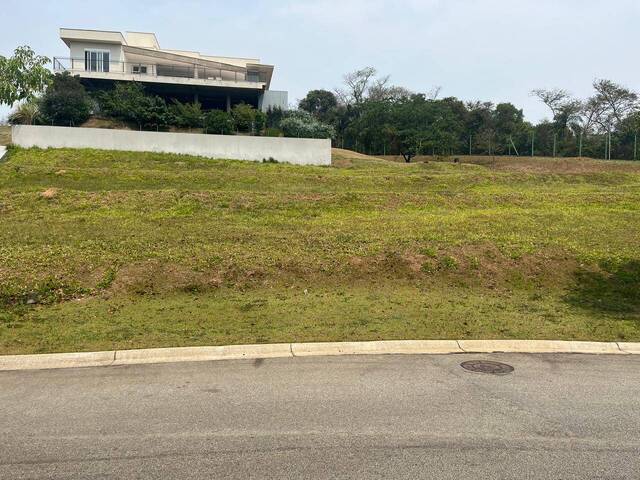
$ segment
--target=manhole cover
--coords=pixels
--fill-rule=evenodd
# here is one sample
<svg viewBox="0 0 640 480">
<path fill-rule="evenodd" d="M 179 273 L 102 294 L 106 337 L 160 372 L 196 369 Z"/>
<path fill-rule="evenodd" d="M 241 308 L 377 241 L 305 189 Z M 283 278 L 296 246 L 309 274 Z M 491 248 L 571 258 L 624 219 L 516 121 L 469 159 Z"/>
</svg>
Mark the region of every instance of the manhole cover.
<svg viewBox="0 0 640 480">
<path fill-rule="evenodd" d="M 514 371 L 514 368 L 510 365 L 504 363 L 492 361 L 484 360 L 476 360 L 472 361 L 466 361 L 460 364 L 463 368 L 469 371 L 489 374 L 498 375 L 505 375 L 510 373 Z"/>
</svg>

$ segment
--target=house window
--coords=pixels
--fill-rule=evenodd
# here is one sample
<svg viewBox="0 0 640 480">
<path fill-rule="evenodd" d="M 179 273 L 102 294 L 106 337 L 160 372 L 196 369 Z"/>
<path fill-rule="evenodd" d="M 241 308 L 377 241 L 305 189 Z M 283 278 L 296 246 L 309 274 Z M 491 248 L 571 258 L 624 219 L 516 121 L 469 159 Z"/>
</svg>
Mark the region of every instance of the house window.
<svg viewBox="0 0 640 480">
<path fill-rule="evenodd" d="M 260 80 L 260 76 L 259 72 L 252 71 L 248 71 L 246 77 L 247 81 L 252 82 L 259 82 Z"/>
<path fill-rule="evenodd" d="M 139 65 L 133 65 L 132 68 L 132 73 L 137 74 L 147 74 L 147 66 Z"/>
<path fill-rule="evenodd" d="M 85 50 L 85 71 L 100 72 L 109 72 L 110 60 L 110 51 L 94 50 Z"/>
</svg>

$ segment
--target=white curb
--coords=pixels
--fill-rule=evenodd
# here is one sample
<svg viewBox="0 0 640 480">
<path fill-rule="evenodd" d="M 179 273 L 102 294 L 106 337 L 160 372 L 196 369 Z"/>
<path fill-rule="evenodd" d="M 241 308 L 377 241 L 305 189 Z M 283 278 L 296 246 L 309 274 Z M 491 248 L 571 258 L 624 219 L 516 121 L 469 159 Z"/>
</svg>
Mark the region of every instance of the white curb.
<svg viewBox="0 0 640 480">
<path fill-rule="evenodd" d="M 114 365 L 125 365 L 151 363 L 163 363 L 189 361 L 203 361 L 241 359 L 292 357 L 290 344 L 265 344 L 263 345 L 242 345 L 168 348 L 143 349 L 135 350 L 116 351 Z"/>
<path fill-rule="evenodd" d="M 511 353 L 576 353 L 599 354 L 624 354 L 616 342 L 593 342 L 571 341 L 527 340 L 459 340 L 459 344 L 463 351 L 470 353 L 496 353 L 500 352 Z"/>
<path fill-rule="evenodd" d="M 0 145 L 0 160 L 2 160 L 2 159 L 6 153 L 6 147 Z"/>
<path fill-rule="evenodd" d="M 640 355 L 640 343 L 624 342 L 618 342 L 618 345 L 620 349 L 624 352 L 628 354 L 636 354 Z"/>
<path fill-rule="evenodd" d="M 455 340 L 436 340 L 432 341 L 420 340 L 407 340 L 403 341 L 380 341 L 358 342 L 330 342 L 308 343 L 291 343 L 293 356 L 318 356 L 341 355 L 376 354 L 434 354 L 463 353 Z"/>
<path fill-rule="evenodd" d="M 640 343 L 525 340 L 401 340 L 395 341 L 343 342 L 297 343 L 216 346 L 164 348 L 95 352 L 85 352 L 35 355 L 14 355 L 0 356 L 0 371 L 40 369 L 49 369 L 182 362 L 213 361 L 218 360 L 275 358 L 317 356 L 351 355 L 410 354 L 512 353 L 571 353 L 594 354 L 640 355 Z"/>
<path fill-rule="evenodd" d="M 32 355 L 16 355 L 0 356 L 0 370 L 14 370 L 47 369 L 87 367 L 106 366 L 111 365 L 114 361 L 116 351 L 105 351 L 103 352 L 86 352 Z"/>
</svg>

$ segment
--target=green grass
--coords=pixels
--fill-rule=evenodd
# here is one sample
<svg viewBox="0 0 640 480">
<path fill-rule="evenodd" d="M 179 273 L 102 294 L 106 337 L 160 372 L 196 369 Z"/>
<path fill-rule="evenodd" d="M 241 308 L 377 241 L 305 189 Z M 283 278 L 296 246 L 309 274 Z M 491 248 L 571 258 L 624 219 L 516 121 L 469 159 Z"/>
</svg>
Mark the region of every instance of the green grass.
<svg viewBox="0 0 640 480">
<path fill-rule="evenodd" d="M 0 169 L 0 354 L 161 346 L 267 342 L 417 338 L 550 338 L 636 341 L 640 339 L 640 163 L 622 162 L 528 160 L 513 162 L 479 160 L 475 164 L 431 163 L 400 164 L 336 151 L 333 167 L 312 167 L 215 160 L 173 155 L 67 150 L 12 149 Z"/>
</svg>

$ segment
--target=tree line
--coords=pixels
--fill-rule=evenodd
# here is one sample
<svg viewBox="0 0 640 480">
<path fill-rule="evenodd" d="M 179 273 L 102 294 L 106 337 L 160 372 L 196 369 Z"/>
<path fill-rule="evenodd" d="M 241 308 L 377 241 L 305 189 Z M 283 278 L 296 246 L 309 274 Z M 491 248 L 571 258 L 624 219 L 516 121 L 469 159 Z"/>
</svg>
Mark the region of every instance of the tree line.
<svg viewBox="0 0 640 480">
<path fill-rule="evenodd" d="M 585 99 L 576 99 L 563 89 L 538 89 L 530 92 L 549 108 L 551 119 L 534 124 L 525 120 L 522 110 L 508 102 L 495 104 L 481 101 L 463 101 L 454 97 L 440 98 L 440 88 L 424 93 L 417 93 L 391 84 L 389 76 L 378 76 L 375 68 L 369 67 L 345 75 L 343 87 L 334 91 L 312 90 L 299 103 L 299 109 L 309 112 L 319 121 L 331 126 L 335 129 L 334 145 L 370 154 L 447 155 L 473 154 L 478 155 L 523 155 L 636 159 L 638 155 L 638 132 L 640 128 L 640 112 L 637 93 L 609 80 L 598 79 L 593 82 L 593 95 Z"/>
</svg>

